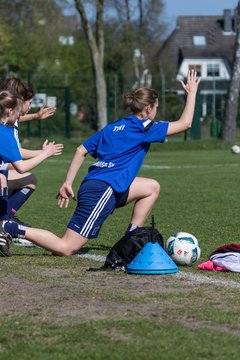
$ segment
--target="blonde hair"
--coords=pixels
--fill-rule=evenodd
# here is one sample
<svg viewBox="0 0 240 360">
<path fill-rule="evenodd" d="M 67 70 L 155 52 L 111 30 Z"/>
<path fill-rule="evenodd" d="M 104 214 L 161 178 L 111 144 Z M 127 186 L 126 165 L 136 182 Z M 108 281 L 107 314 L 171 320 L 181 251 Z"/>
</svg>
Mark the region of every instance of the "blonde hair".
<svg viewBox="0 0 240 360">
<path fill-rule="evenodd" d="M 139 88 L 134 91 L 124 94 L 124 103 L 123 101 L 124 109 L 129 109 L 131 113 L 136 114 L 137 114 L 143 111 L 145 107 L 149 105 L 150 105 L 152 108 L 158 98 L 158 94 L 155 90 L 145 87 L 141 88 Z"/>
<path fill-rule="evenodd" d="M 6 110 L 9 109 L 14 109 L 21 106 L 22 102 L 21 98 L 19 98 L 19 96 L 11 94 L 9 91 L 1 91 L 0 94 L 0 116 L 4 116 L 6 114 Z"/>
</svg>

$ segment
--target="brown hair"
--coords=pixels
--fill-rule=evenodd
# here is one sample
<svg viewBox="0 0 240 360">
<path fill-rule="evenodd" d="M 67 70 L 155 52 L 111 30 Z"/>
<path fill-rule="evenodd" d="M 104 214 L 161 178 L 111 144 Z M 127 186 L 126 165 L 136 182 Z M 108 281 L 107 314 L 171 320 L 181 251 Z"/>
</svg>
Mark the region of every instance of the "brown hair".
<svg viewBox="0 0 240 360">
<path fill-rule="evenodd" d="M 1 91 L 0 94 L 0 116 L 3 116 L 5 113 L 6 109 L 14 109 L 17 107 L 21 106 L 22 101 L 19 97 L 19 96 L 11 94 L 9 91 Z"/>
<path fill-rule="evenodd" d="M 20 96 L 24 101 L 27 101 L 33 98 L 34 94 L 32 87 L 23 83 L 20 79 L 13 77 L 14 78 L 9 78 L 4 81 L 4 82 L 0 84 L 0 91 L 2 91 L 6 90 L 12 93 L 13 94 Z"/>
<path fill-rule="evenodd" d="M 148 105 L 149 105 L 153 106 L 158 98 L 158 94 L 155 90 L 145 87 L 141 88 L 139 88 L 134 91 L 125 94 L 124 97 L 124 101 L 123 106 L 124 104 L 124 109 L 128 109 L 134 114 L 136 114 L 142 112 L 144 108 Z"/>
</svg>

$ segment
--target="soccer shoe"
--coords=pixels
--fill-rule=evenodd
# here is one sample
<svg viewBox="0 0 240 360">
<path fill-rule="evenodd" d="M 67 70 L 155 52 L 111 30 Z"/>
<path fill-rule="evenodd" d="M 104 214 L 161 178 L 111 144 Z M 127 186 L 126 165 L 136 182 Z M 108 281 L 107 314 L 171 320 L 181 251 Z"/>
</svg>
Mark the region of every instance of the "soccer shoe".
<svg viewBox="0 0 240 360">
<path fill-rule="evenodd" d="M 10 245 L 12 241 L 12 239 L 11 235 L 4 230 L 3 226 L 3 222 L 1 220 L 0 223 L 0 254 L 3 256 L 7 257 L 11 256 L 11 254 L 9 250 Z"/>
<path fill-rule="evenodd" d="M 38 247 L 38 246 L 28 240 L 20 238 L 14 238 L 12 241 L 13 244 L 17 246 L 32 248 L 34 247 L 34 248 Z"/>
</svg>

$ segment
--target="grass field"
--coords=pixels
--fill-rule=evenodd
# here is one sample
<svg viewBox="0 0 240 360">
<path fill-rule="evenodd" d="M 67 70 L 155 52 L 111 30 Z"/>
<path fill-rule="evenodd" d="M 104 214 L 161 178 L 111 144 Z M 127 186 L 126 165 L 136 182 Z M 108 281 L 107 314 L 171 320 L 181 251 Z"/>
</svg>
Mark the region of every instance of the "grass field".
<svg viewBox="0 0 240 360">
<path fill-rule="evenodd" d="M 70 359 L 153 360 L 224 359 L 239 360 L 240 344 L 240 307 L 239 302 L 240 282 L 239 273 L 206 272 L 198 270 L 196 266 L 189 268 L 181 267 L 179 273 L 174 275 L 131 275 L 121 272 L 90 272 L 86 270 L 91 266 L 99 267 L 110 248 L 122 235 L 128 224 L 132 206 L 117 210 L 106 222 L 98 239 L 90 241 L 83 251 L 88 257 L 56 257 L 39 248 L 22 248 L 12 245 L 12 258 L 0 258 L 0 281 L 1 285 L 0 310 L 0 360 Z M 240 155 L 233 155 L 230 150 L 217 142 L 185 142 L 172 140 L 165 144 L 152 148 L 139 175 L 157 179 L 161 185 L 161 193 L 153 212 L 158 230 L 163 234 L 165 241 L 175 231 L 185 231 L 193 234 L 201 241 L 202 251 L 200 262 L 206 261 L 209 254 L 218 246 L 233 242 L 240 243 L 240 228 L 239 224 L 240 204 L 239 197 Z M 34 226 L 49 229 L 61 236 L 74 208 L 73 201 L 69 209 L 57 209 L 55 196 L 63 180 L 76 143 L 72 141 L 67 144 L 63 157 L 48 160 L 34 171 L 38 178 L 38 190 L 19 213 L 19 217 Z M 76 190 L 91 161 L 89 156 L 74 186 Z"/>
</svg>

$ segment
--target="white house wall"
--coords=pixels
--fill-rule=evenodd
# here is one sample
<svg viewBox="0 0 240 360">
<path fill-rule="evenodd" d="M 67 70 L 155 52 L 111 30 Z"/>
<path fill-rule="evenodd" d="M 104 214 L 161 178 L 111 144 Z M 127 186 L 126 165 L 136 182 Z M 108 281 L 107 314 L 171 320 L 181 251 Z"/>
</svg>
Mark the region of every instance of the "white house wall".
<svg viewBox="0 0 240 360">
<path fill-rule="evenodd" d="M 177 80 L 181 80 L 187 77 L 188 69 L 189 71 L 189 66 L 200 65 L 201 65 L 201 76 L 202 80 L 216 80 L 214 81 L 221 80 L 230 80 L 230 76 L 225 64 L 223 60 L 221 59 L 189 59 L 185 58 L 182 62 L 179 69 L 177 77 Z M 219 66 L 219 76 L 215 77 L 211 76 L 207 76 L 207 65 L 209 65 L 210 64 L 218 64 Z"/>
</svg>

